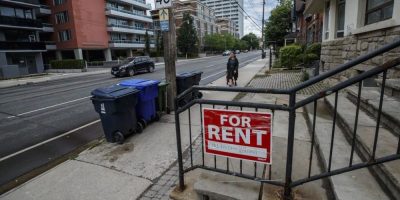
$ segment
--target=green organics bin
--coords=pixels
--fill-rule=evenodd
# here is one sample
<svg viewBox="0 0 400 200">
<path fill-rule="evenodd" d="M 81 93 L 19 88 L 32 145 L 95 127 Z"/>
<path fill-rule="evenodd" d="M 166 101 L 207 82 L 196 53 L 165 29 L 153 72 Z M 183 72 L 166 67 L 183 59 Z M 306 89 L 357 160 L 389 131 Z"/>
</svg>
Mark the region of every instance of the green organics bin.
<svg viewBox="0 0 400 200">
<path fill-rule="evenodd" d="M 169 111 L 167 107 L 167 86 L 170 84 L 164 81 L 160 83 L 159 83 L 158 87 L 158 91 L 157 104 L 157 112 L 159 112 L 159 114 L 164 113 L 169 113 Z"/>
</svg>

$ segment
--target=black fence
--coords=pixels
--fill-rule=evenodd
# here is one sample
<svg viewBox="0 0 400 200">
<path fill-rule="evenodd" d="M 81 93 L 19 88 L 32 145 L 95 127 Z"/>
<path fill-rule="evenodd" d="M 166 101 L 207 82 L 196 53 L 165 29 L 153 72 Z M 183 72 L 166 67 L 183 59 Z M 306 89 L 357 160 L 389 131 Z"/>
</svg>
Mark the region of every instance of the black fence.
<svg viewBox="0 0 400 200">
<path fill-rule="evenodd" d="M 1 16 L 0 19 L 0 25 L 5 25 L 23 27 L 40 28 L 44 27 L 43 26 L 42 22 L 38 20 L 30 19 L 26 19 L 13 17 Z"/>
<path fill-rule="evenodd" d="M 184 174 L 197 168 L 209 170 L 222 173 L 283 187 L 285 199 L 292 199 L 292 189 L 297 186 L 313 181 L 347 172 L 380 164 L 386 162 L 400 159 L 400 136 L 397 147 L 397 151 L 390 154 L 378 157 L 376 152 L 381 120 L 382 105 L 388 70 L 400 64 L 400 56 L 381 65 L 380 65 L 312 95 L 300 100 L 296 100 L 296 96 L 299 91 L 339 74 L 355 66 L 400 46 L 400 40 L 398 40 L 341 65 L 334 69 L 318 75 L 290 89 L 273 89 L 259 88 L 229 87 L 216 87 L 194 86 L 178 96 L 175 101 L 175 118 L 179 173 L 179 185 L 180 189 L 184 190 Z M 241 110 L 246 109 L 252 109 L 257 112 L 262 109 L 272 111 L 270 112 L 281 111 L 288 112 L 288 122 L 285 170 L 284 177 L 275 177 L 272 181 L 271 176 L 271 166 L 264 166 L 264 173 L 269 173 L 264 176 L 257 175 L 257 168 L 261 166 L 254 162 L 254 173 L 243 173 L 242 163 L 245 161 L 240 160 L 239 166 L 239 170 L 234 170 L 229 166 L 230 158 L 226 158 L 226 165 L 222 165 L 217 162 L 217 157 L 214 155 L 214 163 L 205 163 L 205 154 L 203 148 L 203 141 L 201 141 L 201 150 L 196 151 L 193 147 L 193 114 L 190 113 L 194 106 L 199 106 L 200 116 L 202 108 L 206 107 L 221 107 L 225 109 L 229 109 L 233 108 Z M 360 107 L 360 97 L 362 90 L 362 81 L 368 78 L 378 76 L 382 77 L 381 92 L 379 102 L 379 113 L 377 117 L 377 121 L 373 147 L 368 159 L 357 163 L 354 162 L 354 156 L 357 134 L 357 128 L 353 129 L 353 134 L 351 146 L 350 158 L 347 166 L 334 169 L 332 169 L 332 157 L 335 133 L 335 125 L 337 122 L 337 109 L 339 92 L 348 87 L 358 85 L 357 113 L 355 117 L 355 123 L 358 124 L 358 114 Z M 334 95 L 335 99 L 333 118 L 333 124 L 330 145 L 329 161 L 327 165 L 327 170 L 316 174 L 311 172 L 312 165 L 315 161 L 312 155 L 315 150 L 315 129 L 317 108 L 318 100 L 330 95 Z M 293 179 L 292 175 L 293 159 L 297 152 L 294 152 L 294 148 L 296 117 L 296 110 L 309 104 L 313 104 L 313 116 L 311 120 L 312 126 L 310 132 L 311 136 L 310 155 L 304 158 L 310 165 L 301 167 L 309 168 L 302 178 Z M 257 93 L 287 95 L 288 105 L 284 104 L 277 104 L 246 102 L 228 101 L 205 99 L 196 99 L 192 100 L 185 105 L 179 107 L 179 102 L 192 93 L 200 91 L 236 92 L 243 93 Z M 188 151 L 182 152 L 182 136 L 189 138 L 189 146 Z M 188 121 L 183 122 L 189 128 L 183 131 L 180 116 L 181 115 L 188 113 Z M 186 153 L 189 155 L 189 164 L 184 165 L 183 154 Z M 200 123 L 200 137 L 203 133 L 202 121 Z M 195 156 L 200 156 L 196 162 Z M 181 134 L 185 131 L 188 135 Z M 202 120 L 201 116 L 198 120 Z"/>
</svg>

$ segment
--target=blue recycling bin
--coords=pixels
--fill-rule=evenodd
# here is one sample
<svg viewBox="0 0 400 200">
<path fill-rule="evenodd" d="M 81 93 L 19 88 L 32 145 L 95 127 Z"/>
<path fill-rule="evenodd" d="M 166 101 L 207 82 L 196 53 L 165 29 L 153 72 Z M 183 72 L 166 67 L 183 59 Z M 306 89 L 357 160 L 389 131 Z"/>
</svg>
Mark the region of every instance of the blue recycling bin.
<svg viewBox="0 0 400 200">
<path fill-rule="evenodd" d="M 119 83 L 119 85 L 128 87 L 132 87 L 137 89 L 141 91 L 140 92 L 138 96 L 138 102 L 136 106 L 136 111 L 138 119 L 143 121 L 146 123 L 158 118 L 158 115 L 156 111 L 156 99 L 158 96 L 158 84 L 161 82 L 157 80 L 139 79 L 128 79 L 130 80 L 125 80 Z"/>
</svg>

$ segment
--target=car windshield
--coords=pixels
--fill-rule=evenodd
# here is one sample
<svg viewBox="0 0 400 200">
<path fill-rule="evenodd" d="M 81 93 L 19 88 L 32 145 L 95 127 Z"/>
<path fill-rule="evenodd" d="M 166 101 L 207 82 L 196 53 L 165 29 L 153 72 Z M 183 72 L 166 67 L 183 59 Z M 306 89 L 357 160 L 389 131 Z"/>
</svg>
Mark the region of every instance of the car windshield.
<svg viewBox="0 0 400 200">
<path fill-rule="evenodd" d="M 122 64 L 132 63 L 135 59 L 134 57 L 129 57 L 131 58 L 126 58 L 126 59 L 122 61 Z"/>
</svg>

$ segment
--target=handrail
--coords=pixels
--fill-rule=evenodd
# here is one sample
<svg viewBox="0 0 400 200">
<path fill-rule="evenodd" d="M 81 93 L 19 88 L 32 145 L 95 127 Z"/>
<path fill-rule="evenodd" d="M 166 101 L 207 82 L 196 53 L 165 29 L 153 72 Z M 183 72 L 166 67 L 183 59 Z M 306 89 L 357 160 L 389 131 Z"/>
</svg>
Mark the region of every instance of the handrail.
<svg viewBox="0 0 400 200">
<path fill-rule="evenodd" d="M 346 63 L 340 65 L 336 68 L 325 73 L 323 73 L 308 80 L 290 89 L 290 92 L 296 92 L 300 90 L 310 86 L 325 79 L 335 75 L 346 70 L 372 58 L 391 50 L 395 48 L 400 46 L 400 36 L 399 39 L 396 41 L 392 43 L 386 45 L 364 55 L 362 55 Z"/>
</svg>

